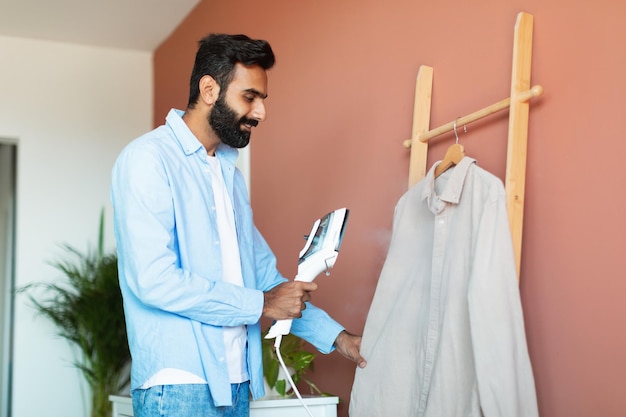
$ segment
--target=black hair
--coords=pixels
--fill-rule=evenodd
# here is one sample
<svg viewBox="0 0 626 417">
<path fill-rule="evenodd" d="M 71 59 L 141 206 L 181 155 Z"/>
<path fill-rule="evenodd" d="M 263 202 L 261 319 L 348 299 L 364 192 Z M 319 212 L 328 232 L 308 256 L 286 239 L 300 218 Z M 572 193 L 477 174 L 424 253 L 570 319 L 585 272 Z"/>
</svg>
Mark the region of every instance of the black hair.
<svg viewBox="0 0 626 417">
<path fill-rule="evenodd" d="M 240 63 L 247 66 L 258 65 L 265 70 L 271 69 L 275 62 L 274 54 L 268 42 L 264 40 L 254 40 L 245 35 L 211 34 L 198 41 L 199 45 L 190 81 L 190 90 L 188 108 L 193 108 L 199 97 L 199 81 L 204 75 L 209 75 L 215 79 L 222 92 L 226 91 L 228 84 L 233 80 L 235 64 Z"/>
</svg>

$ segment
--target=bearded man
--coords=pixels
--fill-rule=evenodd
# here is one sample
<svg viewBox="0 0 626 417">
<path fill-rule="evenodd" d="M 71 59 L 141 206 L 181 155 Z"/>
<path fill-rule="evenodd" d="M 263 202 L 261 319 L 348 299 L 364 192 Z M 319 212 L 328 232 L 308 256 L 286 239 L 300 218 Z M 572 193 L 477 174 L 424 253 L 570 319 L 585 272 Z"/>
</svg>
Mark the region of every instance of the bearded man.
<svg viewBox="0 0 626 417">
<path fill-rule="evenodd" d="M 309 302 L 316 283 L 289 281 L 277 271 L 275 256 L 253 223 L 252 212 L 243 176 L 235 165 L 239 150 L 249 143 L 252 129 L 266 118 L 267 72 L 274 64 L 275 58 L 269 43 L 242 35 L 211 34 L 200 41 L 191 77 L 189 101 L 186 111 L 171 109 L 166 118 L 166 123 L 134 140 L 122 151 L 113 168 L 111 192 L 119 265 L 119 275 L 132 360 L 131 375 L 131 393 L 135 417 L 171 417 L 249 416 L 249 396 L 256 400 L 264 395 L 262 366 L 260 316 L 274 320 L 293 319 L 292 332 L 313 344 L 320 352 L 329 353 L 334 350 L 365 367 L 365 362 L 359 353 L 360 337 L 349 333 L 326 313 Z"/>
</svg>

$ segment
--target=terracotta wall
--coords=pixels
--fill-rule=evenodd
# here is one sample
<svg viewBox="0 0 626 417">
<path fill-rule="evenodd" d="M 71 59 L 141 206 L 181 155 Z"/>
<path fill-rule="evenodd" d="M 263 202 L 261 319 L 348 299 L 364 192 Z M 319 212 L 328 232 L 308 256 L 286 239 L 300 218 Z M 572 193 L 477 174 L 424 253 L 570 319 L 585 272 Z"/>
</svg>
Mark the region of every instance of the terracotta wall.
<svg viewBox="0 0 626 417">
<path fill-rule="evenodd" d="M 509 96 L 514 23 L 517 13 L 524 10 L 535 16 L 532 84 L 544 85 L 545 95 L 532 103 L 529 134 L 527 186 L 521 285 L 529 347 L 535 374 L 541 416 L 626 416 L 626 333 L 624 329 L 626 282 L 625 269 L 624 171 L 621 160 L 626 150 L 621 124 L 626 93 L 625 2 L 611 0 L 581 1 L 425 1 L 321 0 L 314 2 L 203 1 L 155 53 L 155 124 L 160 124 L 169 107 L 185 107 L 196 40 L 210 32 L 244 33 L 269 40 L 277 55 L 277 65 L 270 73 L 268 120 L 255 130 L 251 147 L 252 199 L 256 222 L 277 254 L 281 271 L 288 276 L 295 274 L 297 254 L 314 218 L 343 205 L 352 209 L 341 255 L 330 278 L 321 278 L 314 300 L 352 331 L 361 332 L 389 242 L 394 205 L 407 188 L 408 152 L 401 144 L 411 133 L 415 78 L 420 64 L 434 67 L 431 127 L 437 126 Z M 469 126 L 460 141 L 481 166 L 504 177 L 507 119 L 505 112 Z M 336 354 L 318 358 L 313 379 L 322 389 L 342 396 L 339 415 L 345 417 L 355 366 Z M 428 166 L 441 157 L 454 138 L 450 134 L 431 144 Z"/>
</svg>

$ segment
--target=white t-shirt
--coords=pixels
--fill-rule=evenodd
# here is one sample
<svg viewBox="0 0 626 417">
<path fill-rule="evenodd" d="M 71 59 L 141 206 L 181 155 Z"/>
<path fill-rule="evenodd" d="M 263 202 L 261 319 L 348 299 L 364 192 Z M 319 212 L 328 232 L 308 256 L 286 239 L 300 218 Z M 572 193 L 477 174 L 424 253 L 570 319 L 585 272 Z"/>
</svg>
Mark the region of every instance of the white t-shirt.
<svg viewBox="0 0 626 417">
<path fill-rule="evenodd" d="M 208 156 L 207 160 L 211 168 L 212 181 L 218 228 L 222 250 L 223 280 L 234 285 L 244 286 L 243 281 L 233 208 L 226 187 L 218 158 Z M 245 355 L 247 339 L 246 325 L 232 327 L 223 327 L 227 362 L 231 383 L 240 383 L 249 379 L 247 369 Z"/>
</svg>

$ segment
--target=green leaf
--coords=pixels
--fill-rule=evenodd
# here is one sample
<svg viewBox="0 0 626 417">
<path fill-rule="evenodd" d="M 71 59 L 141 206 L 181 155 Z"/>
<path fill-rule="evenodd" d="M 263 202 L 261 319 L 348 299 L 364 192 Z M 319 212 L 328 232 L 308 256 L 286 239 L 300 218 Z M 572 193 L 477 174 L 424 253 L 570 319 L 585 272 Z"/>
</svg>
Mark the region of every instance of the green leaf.
<svg viewBox="0 0 626 417">
<path fill-rule="evenodd" d="M 281 380 L 276 381 L 275 390 L 280 394 L 278 395 L 285 396 L 286 394 L 286 381 L 281 379 Z"/>
</svg>

